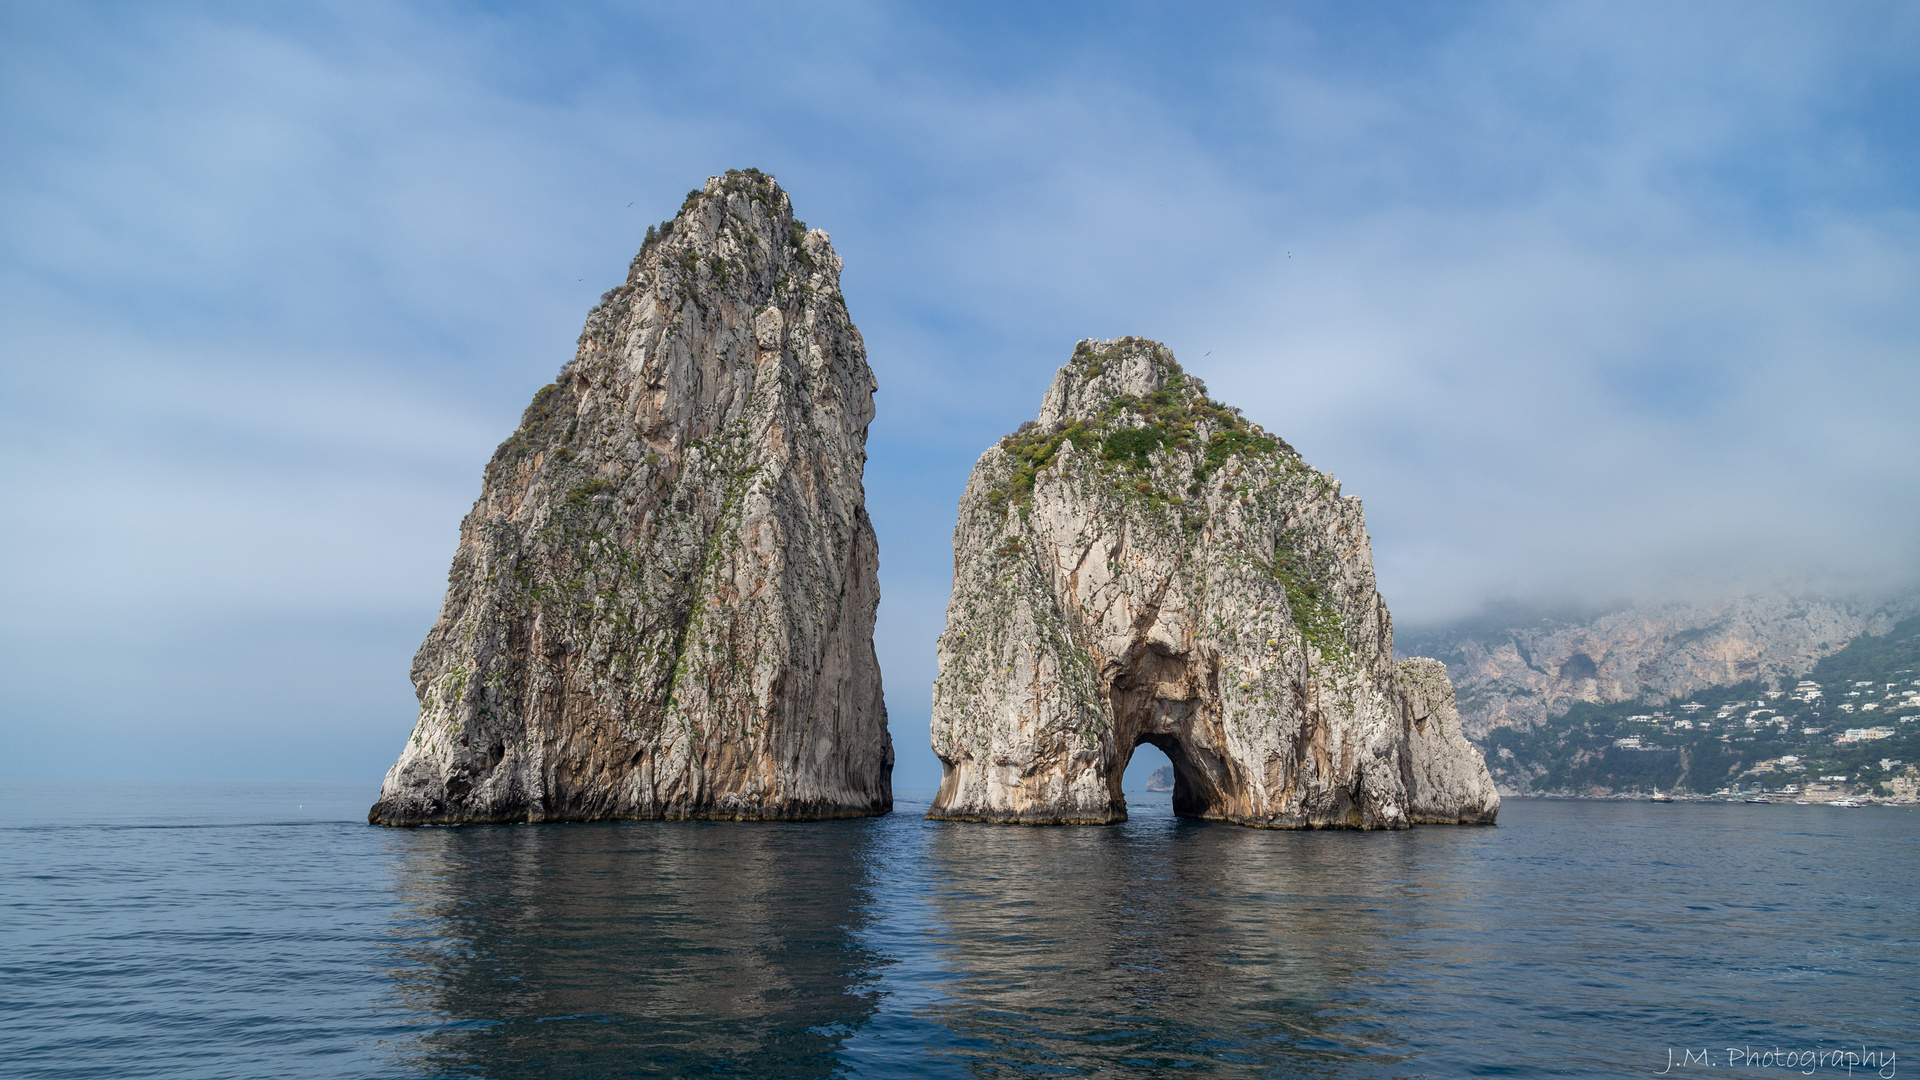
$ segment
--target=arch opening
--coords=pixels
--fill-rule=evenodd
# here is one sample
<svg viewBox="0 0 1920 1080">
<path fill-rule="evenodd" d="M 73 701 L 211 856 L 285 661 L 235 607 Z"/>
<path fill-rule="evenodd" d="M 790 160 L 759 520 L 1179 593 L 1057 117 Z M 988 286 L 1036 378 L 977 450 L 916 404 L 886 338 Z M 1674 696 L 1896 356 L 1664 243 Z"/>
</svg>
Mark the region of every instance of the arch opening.
<svg viewBox="0 0 1920 1080">
<path fill-rule="evenodd" d="M 1228 796 L 1235 785 L 1232 767 L 1223 756 L 1225 741 L 1218 714 L 1218 664 L 1155 642 L 1142 642 L 1131 651 L 1107 690 L 1115 727 L 1115 748 L 1124 755 L 1107 781 L 1115 807 L 1125 807 L 1123 783 L 1136 748 L 1149 744 L 1164 754 L 1173 771 L 1172 810 L 1177 817 L 1229 818 L 1235 801 Z"/>
<path fill-rule="evenodd" d="M 1207 755 L 1192 753 L 1178 734 L 1165 732 L 1143 732 L 1136 737 L 1128 751 L 1128 760 L 1120 771 L 1122 776 L 1131 773 L 1135 752 L 1144 744 L 1161 752 L 1148 758 L 1155 768 L 1161 767 L 1157 759 L 1163 756 L 1173 773 L 1171 799 L 1174 816 L 1199 818 L 1216 816 L 1225 802 L 1208 767 Z"/>
<path fill-rule="evenodd" d="M 1130 798 L 1142 794 L 1156 799 L 1170 794 L 1171 777 L 1173 772 L 1171 762 L 1164 753 L 1150 743 L 1137 743 L 1126 766 L 1122 788 Z M 1152 782 L 1161 775 L 1163 769 L 1170 787 L 1164 792 L 1152 786 Z"/>
</svg>

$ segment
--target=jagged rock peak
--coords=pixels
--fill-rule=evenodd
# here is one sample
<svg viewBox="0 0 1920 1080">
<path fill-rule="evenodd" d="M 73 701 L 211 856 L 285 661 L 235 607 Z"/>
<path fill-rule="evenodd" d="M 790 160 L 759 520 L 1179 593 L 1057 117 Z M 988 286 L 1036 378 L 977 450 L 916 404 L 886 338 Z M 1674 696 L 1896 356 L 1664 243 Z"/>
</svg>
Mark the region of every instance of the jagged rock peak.
<svg viewBox="0 0 1920 1080">
<path fill-rule="evenodd" d="M 1216 400 L 1157 342 L 1081 341 L 1046 393 L 1039 417 L 985 452 L 968 480 L 955 533 L 955 577 L 933 699 L 932 742 L 945 770 L 930 818 L 1025 823 L 1101 823 L 1125 820 L 1121 778 L 1135 746 L 1147 741 L 1173 761 L 1175 813 L 1263 826 L 1390 828 L 1430 822 L 1492 822 L 1500 802 L 1480 756 L 1462 737 L 1444 667 L 1430 661 L 1393 664 L 1390 617 L 1376 590 L 1362 507 L 1285 443 Z"/>
<path fill-rule="evenodd" d="M 872 636 L 878 596 L 876 539 L 864 507 L 864 447 L 876 385 L 838 287 L 841 264 L 824 231 L 808 231 L 773 178 L 752 169 L 710 178 L 669 221 L 649 230 L 624 284 L 602 295 L 560 377 L 540 391 L 486 468 L 480 497 L 463 522 L 442 612 L 413 662 L 420 717 L 369 818 L 379 824 L 627 818 L 824 818 L 886 813 L 893 759 Z"/>
</svg>

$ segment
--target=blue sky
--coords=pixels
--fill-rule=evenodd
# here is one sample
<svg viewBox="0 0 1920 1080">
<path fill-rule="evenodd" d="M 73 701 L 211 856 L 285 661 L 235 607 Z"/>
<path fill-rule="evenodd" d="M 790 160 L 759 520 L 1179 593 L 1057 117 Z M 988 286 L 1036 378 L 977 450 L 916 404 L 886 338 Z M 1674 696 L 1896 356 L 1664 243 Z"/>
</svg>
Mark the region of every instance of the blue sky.
<svg viewBox="0 0 1920 1080">
<path fill-rule="evenodd" d="M 711 173 L 752 165 L 774 173 L 847 261 L 843 285 L 882 387 L 869 446 L 868 499 L 882 543 L 881 653 L 903 788 L 938 776 L 925 742 L 933 640 L 943 623 L 954 504 L 977 453 L 1031 414 L 1078 338 L 1148 335 L 1366 501 L 1383 592 L 1402 626 L 1443 622 L 1497 601 L 1596 603 L 1756 588 L 1869 591 L 1912 583 L 1920 566 L 1920 9 L 1901 4 L 691 5 L 72 5 L 0 4 L 0 521 L 7 557 L 0 572 L 0 775 L 378 779 L 413 724 L 409 659 L 437 609 L 457 531 L 491 449 L 567 356 L 593 298 L 620 280 L 643 232 Z"/>
</svg>

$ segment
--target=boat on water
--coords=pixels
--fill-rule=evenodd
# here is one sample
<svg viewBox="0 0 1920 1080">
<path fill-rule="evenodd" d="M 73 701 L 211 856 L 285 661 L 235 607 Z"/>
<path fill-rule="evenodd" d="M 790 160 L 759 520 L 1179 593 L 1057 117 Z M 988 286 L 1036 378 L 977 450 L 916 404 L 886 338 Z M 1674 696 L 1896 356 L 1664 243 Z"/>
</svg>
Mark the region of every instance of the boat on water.
<svg viewBox="0 0 1920 1080">
<path fill-rule="evenodd" d="M 1760 797 L 1747 797 L 1742 802 L 1749 803 L 1765 804 L 1771 802 L 1768 798 L 1762 796 Z"/>
<path fill-rule="evenodd" d="M 1851 797 L 1845 797 L 1833 800 L 1824 805 L 1841 808 L 1861 808 L 1864 804 Z"/>
<path fill-rule="evenodd" d="M 1672 803 L 1676 801 L 1675 797 L 1670 793 L 1661 793 L 1657 791 L 1649 798 L 1649 802 L 1664 803 Z"/>
</svg>

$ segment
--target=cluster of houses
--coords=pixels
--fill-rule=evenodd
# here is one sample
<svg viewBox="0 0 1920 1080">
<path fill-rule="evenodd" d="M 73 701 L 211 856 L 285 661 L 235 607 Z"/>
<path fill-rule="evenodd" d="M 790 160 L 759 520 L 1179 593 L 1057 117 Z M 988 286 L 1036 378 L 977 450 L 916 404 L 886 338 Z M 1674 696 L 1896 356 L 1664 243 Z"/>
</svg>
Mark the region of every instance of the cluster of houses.
<svg viewBox="0 0 1920 1080">
<path fill-rule="evenodd" d="M 1663 733 L 1685 742 L 1679 733 L 1713 733 L 1721 742 L 1751 742 L 1764 735 L 1773 739 L 1793 739 L 1817 757 L 1820 746 L 1850 747 L 1893 738 L 1903 732 L 1902 725 L 1920 722 L 1920 681 L 1907 672 L 1897 681 L 1856 680 L 1825 686 L 1803 679 L 1789 689 L 1768 690 L 1761 697 L 1726 702 L 1713 708 L 1695 701 L 1625 718 L 1631 724 L 1648 725 L 1646 733 L 1631 732 L 1611 740 L 1616 750 L 1649 752 L 1673 749 L 1658 740 Z M 1837 772 L 1818 774 L 1808 772 L 1818 764 L 1793 753 L 1755 763 L 1742 773 L 1742 780 L 1795 779 L 1771 793 L 1797 802 L 1816 803 L 1854 799 L 1847 786 L 1862 779 Z M 1878 762 L 1891 802 L 1920 802 L 1920 769 L 1899 760 L 1883 758 Z M 1880 722 L 1846 728 L 1834 722 L 1837 714 Z"/>
<path fill-rule="evenodd" d="M 1780 735 L 1792 735 L 1797 724 L 1800 735 L 1843 746 L 1893 737 L 1899 731 L 1895 725 L 1920 721 L 1920 678 L 1905 682 L 1857 681 L 1838 693 L 1833 709 L 1844 714 L 1881 713 L 1894 723 L 1848 728 L 1836 733 L 1822 721 L 1822 713 L 1806 708 L 1822 706 L 1827 690 L 1807 679 L 1790 690 L 1768 690 L 1762 698 L 1723 703 L 1710 715 L 1703 715 L 1708 706 L 1694 700 L 1674 707 L 1680 716 L 1664 711 L 1628 716 L 1628 722 L 1652 724 L 1656 730 L 1673 732 L 1718 729 L 1721 741 L 1740 741 L 1744 732 L 1758 733 L 1772 727 Z M 1662 749 L 1647 739 L 1637 735 L 1615 740 L 1615 746 L 1624 749 Z M 1803 707 L 1789 711 L 1783 709 L 1782 697 Z"/>
<path fill-rule="evenodd" d="M 1881 684 L 1873 681 L 1858 681 L 1853 684 L 1854 688 L 1844 695 L 1845 699 L 1868 698 L 1861 701 L 1841 700 L 1834 706 L 1842 713 L 1866 713 L 1878 710 L 1888 711 L 1920 709 L 1920 680 L 1915 680 L 1912 686 L 1902 687 L 1897 683 L 1884 683 L 1885 688 L 1878 700 L 1873 700 L 1872 696 Z"/>
<path fill-rule="evenodd" d="M 1858 797 L 1847 785 L 1859 778 L 1840 773 L 1801 776 L 1800 781 L 1769 790 L 1768 794 L 1799 803 L 1819 804 L 1839 801 L 1854 802 Z M 1893 774 L 1883 782 L 1888 796 L 1878 801 L 1896 804 L 1920 803 L 1920 768 L 1892 759 L 1880 759 L 1880 771 Z M 1779 758 L 1758 762 L 1743 773 L 1742 777 L 1764 780 L 1771 776 L 1784 777 L 1802 772 L 1805 767 L 1797 755 L 1784 755 Z M 1730 790 L 1718 794 L 1726 797 L 1737 794 Z"/>
</svg>

